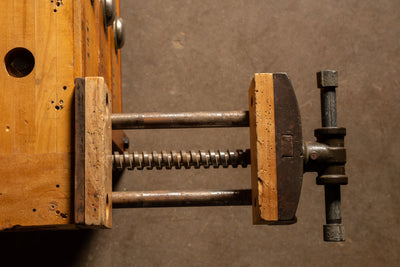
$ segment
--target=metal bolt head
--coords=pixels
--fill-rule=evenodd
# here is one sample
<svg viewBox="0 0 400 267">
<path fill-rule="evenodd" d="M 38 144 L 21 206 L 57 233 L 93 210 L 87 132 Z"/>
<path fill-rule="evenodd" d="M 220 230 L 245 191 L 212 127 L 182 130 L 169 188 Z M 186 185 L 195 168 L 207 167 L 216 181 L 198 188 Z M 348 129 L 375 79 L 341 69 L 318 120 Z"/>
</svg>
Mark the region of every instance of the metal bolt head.
<svg viewBox="0 0 400 267">
<path fill-rule="evenodd" d="M 124 23 L 122 18 L 119 17 L 115 19 L 113 25 L 114 36 L 115 46 L 116 50 L 121 49 L 123 46 L 125 42 L 125 30 Z"/>
<path fill-rule="evenodd" d="M 115 17 L 116 17 L 116 8 L 115 1 L 113 0 L 102 0 L 103 12 L 103 16 L 105 28 L 112 25 Z"/>
<path fill-rule="evenodd" d="M 324 71 L 317 72 L 317 84 L 318 88 L 333 87 L 338 87 L 338 72 L 334 70 L 322 70 Z"/>
</svg>

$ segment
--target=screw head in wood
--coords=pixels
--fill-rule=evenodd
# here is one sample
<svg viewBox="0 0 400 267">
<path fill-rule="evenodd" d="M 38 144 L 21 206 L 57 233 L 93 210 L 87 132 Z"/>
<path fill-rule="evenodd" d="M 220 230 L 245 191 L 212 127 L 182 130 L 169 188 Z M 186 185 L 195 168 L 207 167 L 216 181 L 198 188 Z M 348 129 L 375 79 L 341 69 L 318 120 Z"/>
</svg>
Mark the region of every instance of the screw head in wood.
<svg viewBox="0 0 400 267">
<path fill-rule="evenodd" d="M 115 1 L 113 0 L 100 0 L 102 1 L 103 11 L 103 18 L 105 27 L 107 27 L 113 25 L 113 22 L 116 16 L 116 8 Z"/>
<path fill-rule="evenodd" d="M 114 36 L 115 46 L 116 50 L 122 48 L 125 42 L 125 28 L 124 23 L 122 18 L 119 17 L 115 19 L 113 25 Z"/>
</svg>

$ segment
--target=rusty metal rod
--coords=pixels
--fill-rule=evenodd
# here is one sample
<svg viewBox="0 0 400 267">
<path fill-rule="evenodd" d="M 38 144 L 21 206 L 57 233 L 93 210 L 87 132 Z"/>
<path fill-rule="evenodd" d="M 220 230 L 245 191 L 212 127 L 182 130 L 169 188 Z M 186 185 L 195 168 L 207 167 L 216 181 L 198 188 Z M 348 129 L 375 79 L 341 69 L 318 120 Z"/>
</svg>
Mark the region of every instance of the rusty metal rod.
<svg viewBox="0 0 400 267">
<path fill-rule="evenodd" d="M 251 189 L 229 190 L 207 191 L 143 191 L 117 192 L 112 192 L 112 200 L 113 208 L 132 208 L 155 207 L 182 207 L 205 206 L 225 206 L 248 205 L 252 205 L 251 198 Z"/>
<path fill-rule="evenodd" d="M 116 130 L 119 129 L 156 129 L 179 128 L 199 128 L 222 127 L 249 127 L 249 111 L 227 111 L 223 112 L 219 111 L 216 112 L 192 112 L 170 113 L 115 113 L 111 115 L 112 123 L 112 129 Z"/>
<path fill-rule="evenodd" d="M 344 228 L 342 224 L 341 207 L 341 193 L 340 184 L 325 184 L 325 201 L 326 223 L 323 227 L 324 237 L 324 241 L 329 241 L 340 242 L 345 241 L 345 237 Z M 321 103 L 321 115 L 322 127 L 337 127 L 337 111 L 336 92 L 336 88 L 338 85 L 338 76 L 337 71 L 329 70 L 328 70 L 317 73 L 317 82 L 320 89 Z M 324 84 L 321 82 L 323 77 L 324 80 Z"/>
</svg>

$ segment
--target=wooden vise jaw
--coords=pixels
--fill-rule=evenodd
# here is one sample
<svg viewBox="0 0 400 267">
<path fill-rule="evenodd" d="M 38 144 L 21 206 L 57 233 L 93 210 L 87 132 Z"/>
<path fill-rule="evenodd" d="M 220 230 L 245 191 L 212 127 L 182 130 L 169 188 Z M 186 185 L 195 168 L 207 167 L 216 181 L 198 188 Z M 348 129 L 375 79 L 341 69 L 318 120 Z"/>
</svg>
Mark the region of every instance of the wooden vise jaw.
<svg viewBox="0 0 400 267">
<path fill-rule="evenodd" d="M 107 85 L 102 77 L 87 77 L 75 79 L 75 186 L 74 205 L 75 224 L 80 227 L 101 228 L 111 228 L 112 224 L 112 203 L 111 199 L 112 187 L 112 145 L 111 112 L 112 108 L 111 97 Z"/>
<path fill-rule="evenodd" d="M 253 210 L 253 224 L 285 224 L 297 222 L 295 215 L 300 195 L 303 173 L 302 131 L 300 114 L 295 94 L 291 83 L 286 73 L 261 73 L 255 75 L 249 89 L 249 102 L 251 161 L 252 200 Z"/>
</svg>

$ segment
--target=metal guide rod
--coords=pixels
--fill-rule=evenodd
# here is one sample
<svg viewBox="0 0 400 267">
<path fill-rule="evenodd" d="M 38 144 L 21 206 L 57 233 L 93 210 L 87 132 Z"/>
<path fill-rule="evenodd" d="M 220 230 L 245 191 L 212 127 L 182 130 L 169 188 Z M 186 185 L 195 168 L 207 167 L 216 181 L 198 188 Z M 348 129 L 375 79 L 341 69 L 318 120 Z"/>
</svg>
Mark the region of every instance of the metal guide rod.
<svg viewBox="0 0 400 267">
<path fill-rule="evenodd" d="M 227 206 L 248 205 L 252 205 L 251 198 L 251 189 L 241 189 L 239 190 L 229 190 L 207 191 L 182 191 L 178 192 L 174 191 L 142 191 L 120 192 L 112 192 L 112 200 L 113 208 L 131 208 L 154 207 L 179 207 L 202 206 Z"/>
<path fill-rule="evenodd" d="M 216 112 L 192 112 L 170 113 L 115 113 L 111 115 L 112 123 L 112 130 L 123 129 L 156 129 L 179 128 L 199 128 L 222 127 L 249 127 L 249 111 L 218 111 Z"/>
</svg>

